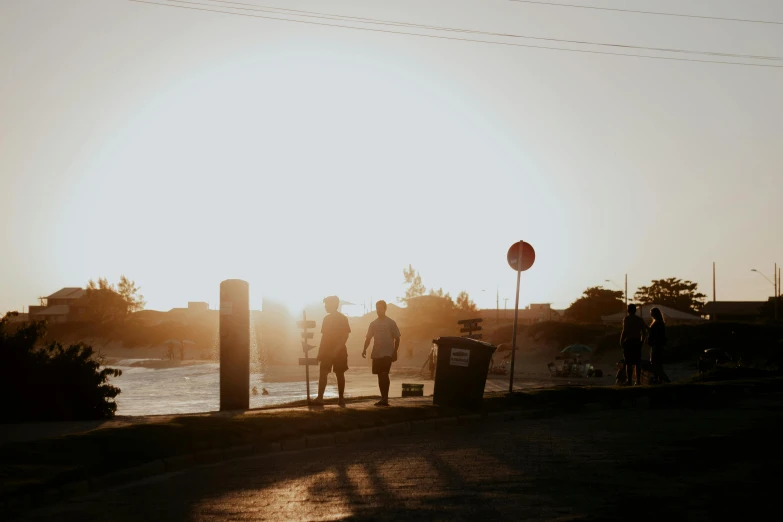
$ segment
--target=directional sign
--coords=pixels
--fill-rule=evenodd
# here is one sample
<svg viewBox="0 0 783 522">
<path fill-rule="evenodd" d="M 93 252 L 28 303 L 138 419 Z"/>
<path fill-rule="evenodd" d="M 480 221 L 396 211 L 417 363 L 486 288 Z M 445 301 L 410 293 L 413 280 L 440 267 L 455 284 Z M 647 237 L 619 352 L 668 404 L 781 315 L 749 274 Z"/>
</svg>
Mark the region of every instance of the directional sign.
<svg viewBox="0 0 783 522">
<path fill-rule="evenodd" d="M 469 333 L 474 331 L 478 331 L 482 330 L 482 327 L 478 326 L 471 328 L 461 328 L 460 331 L 462 333 Z"/>
<path fill-rule="evenodd" d="M 316 322 L 312 320 L 306 320 L 304 321 L 297 321 L 297 328 L 304 329 L 311 328 L 315 328 L 316 326 Z"/>
<path fill-rule="evenodd" d="M 303 365 L 307 366 L 312 365 L 318 365 L 318 362 L 316 358 L 299 358 L 299 365 Z"/>
<path fill-rule="evenodd" d="M 535 260 L 535 251 L 531 245 L 523 241 L 519 241 L 510 247 L 507 254 L 507 260 L 512 269 L 519 271 L 526 271 L 532 266 Z"/>
<path fill-rule="evenodd" d="M 483 319 L 481 318 L 477 318 L 475 319 L 468 319 L 460 320 L 459 319 L 458 324 L 467 324 L 483 322 Z"/>
<path fill-rule="evenodd" d="M 311 339 L 314 337 L 314 333 L 312 332 L 301 332 L 301 335 L 302 339 Z"/>
<path fill-rule="evenodd" d="M 310 345 L 305 341 L 302 342 L 302 347 L 304 352 L 307 352 L 317 347 L 314 347 L 316 346 Z"/>
</svg>

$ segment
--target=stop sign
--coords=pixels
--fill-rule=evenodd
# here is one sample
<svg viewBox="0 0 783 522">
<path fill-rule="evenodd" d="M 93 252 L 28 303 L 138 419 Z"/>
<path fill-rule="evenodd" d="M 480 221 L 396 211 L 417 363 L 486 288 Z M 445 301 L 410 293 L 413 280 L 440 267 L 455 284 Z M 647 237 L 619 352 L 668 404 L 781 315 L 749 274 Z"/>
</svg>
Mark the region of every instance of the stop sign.
<svg viewBox="0 0 783 522">
<path fill-rule="evenodd" d="M 523 241 L 519 241 L 511 246 L 507 254 L 507 260 L 512 269 L 519 271 L 526 271 L 532 266 L 535 260 L 535 252 L 532 245 Z"/>
</svg>

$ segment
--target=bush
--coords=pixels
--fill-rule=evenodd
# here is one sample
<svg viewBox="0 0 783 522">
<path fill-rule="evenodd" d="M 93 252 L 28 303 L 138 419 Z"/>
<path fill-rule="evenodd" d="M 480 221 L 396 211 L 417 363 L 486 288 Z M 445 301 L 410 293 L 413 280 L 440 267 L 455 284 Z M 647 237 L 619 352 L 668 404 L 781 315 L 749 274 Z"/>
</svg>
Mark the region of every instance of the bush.
<svg viewBox="0 0 783 522">
<path fill-rule="evenodd" d="M 116 410 L 115 397 L 120 393 L 120 389 L 107 383 L 109 378 L 120 376 L 122 371 L 110 368 L 100 368 L 100 362 L 91 346 L 81 343 L 64 347 L 60 343 L 54 342 L 39 347 L 40 340 L 44 338 L 46 329 L 45 323 L 39 322 L 18 326 L 9 322 L 9 314 L 0 321 L 0 409 L 3 413 L 1 422 L 59 420 L 78 420 L 112 418 Z"/>
</svg>

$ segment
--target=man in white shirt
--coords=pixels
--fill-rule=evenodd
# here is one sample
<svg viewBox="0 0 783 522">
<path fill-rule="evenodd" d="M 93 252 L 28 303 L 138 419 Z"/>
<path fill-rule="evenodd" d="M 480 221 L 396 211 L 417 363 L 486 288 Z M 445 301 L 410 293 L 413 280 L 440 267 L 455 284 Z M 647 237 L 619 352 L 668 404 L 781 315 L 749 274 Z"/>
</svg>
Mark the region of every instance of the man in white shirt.
<svg viewBox="0 0 783 522">
<path fill-rule="evenodd" d="M 378 318 L 370 324 L 364 345 L 362 357 L 366 359 L 367 349 L 372 338 L 374 341 L 371 355 L 372 363 L 372 373 L 378 375 L 378 381 L 382 399 L 374 406 L 389 406 L 388 397 L 390 385 L 389 375 L 392 362 L 396 362 L 400 341 L 400 332 L 395 321 L 386 316 L 387 303 L 383 300 L 376 302 L 376 310 Z"/>
</svg>

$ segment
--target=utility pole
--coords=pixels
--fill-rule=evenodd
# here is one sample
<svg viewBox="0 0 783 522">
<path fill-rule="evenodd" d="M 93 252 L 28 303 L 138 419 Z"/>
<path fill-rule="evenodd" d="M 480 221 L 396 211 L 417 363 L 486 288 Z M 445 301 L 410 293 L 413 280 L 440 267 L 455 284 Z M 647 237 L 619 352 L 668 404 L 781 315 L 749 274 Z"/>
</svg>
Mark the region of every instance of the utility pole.
<svg viewBox="0 0 783 522">
<path fill-rule="evenodd" d="M 777 298 L 780 291 L 780 287 L 778 284 L 778 278 L 774 275 L 778 273 L 778 265 L 779 264 L 775 263 L 775 270 L 772 274 L 773 283 L 772 283 L 775 287 L 775 323 L 778 319 L 778 301 L 781 300 Z"/>
<path fill-rule="evenodd" d="M 499 322 L 499 287 L 496 287 L 496 324 L 500 323 Z"/>
<path fill-rule="evenodd" d="M 713 264 L 713 302 L 716 302 L 716 265 L 714 261 Z"/>
<path fill-rule="evenodd" d="M 507 304 L 508 298 L 504 298 L 504 319 L 508 318 L 507 317 Z"/>
<path fill-rule="evenodd" d="M 624 292 L 625 296 L 625 302 L 626 308 L 627 310 L 628 302 L 628 281 L 627 272 L 625 275 L 625 288 Z"/>
</svg>

